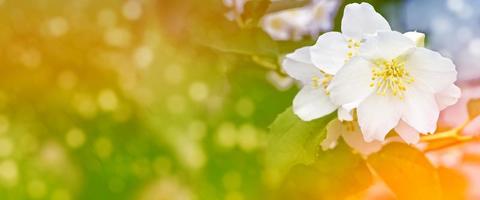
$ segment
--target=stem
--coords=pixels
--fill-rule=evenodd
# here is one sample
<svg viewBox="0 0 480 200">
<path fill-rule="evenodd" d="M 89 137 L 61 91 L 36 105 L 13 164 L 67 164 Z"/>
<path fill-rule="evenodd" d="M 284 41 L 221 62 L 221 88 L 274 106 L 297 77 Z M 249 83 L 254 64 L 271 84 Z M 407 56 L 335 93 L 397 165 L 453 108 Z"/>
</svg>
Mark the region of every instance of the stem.
<svg viewBox="0 0 480 200">
<path fill-rule="evenodd" d="M 423 142 L 429 142 L 428 146 L 427 147 L 424 151 L 425 152 L 429 152 L 437 150 L 439 150 L 457 145 L 468 142 L 479 141 L 480 141 L 480 137 L 478 136 L 464 136 L 460 135 L 461 131 L 462 133 L 464 129 L 471 121 L 471 119 L 468 119 L 462 124 L 456 128 L 455 128 L 451 130 L 442 132 L 432 135 L 425 136 L 421 138 L 422 143 Z"/>
<path fill-rule="evenodd" d="M 431 135 L 423 136 L 421 139 L 422 142 L 427 142 L 450 138 L 458 136 L 460 132 L 461 133 L 462 132 L 466 125 L 470 123 L 470 120 L 466 120 L 464 123 L 457 127 L 451 130 L 446 131 L 438 133 Z"/>
<path fill-rule="evenodd" d="M 425 152 L 429 152 L 439 150 L 457 145 L 469 142 L 480 141 L 480 137 L 470 136 L 459 136 L 456 140 L 449 143 L 448 143 L 433 147 L 426 147 L 428 148 L 423 151 Z"/>
</svg>

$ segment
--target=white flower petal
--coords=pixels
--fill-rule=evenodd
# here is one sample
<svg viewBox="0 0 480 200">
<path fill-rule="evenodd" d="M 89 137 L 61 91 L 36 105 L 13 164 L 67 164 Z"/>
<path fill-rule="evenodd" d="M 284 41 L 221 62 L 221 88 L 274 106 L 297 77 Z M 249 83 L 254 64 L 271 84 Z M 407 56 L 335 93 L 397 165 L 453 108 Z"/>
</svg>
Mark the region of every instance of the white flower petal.
<svg viewBox="0 0 480 200">
<path fill-rule="evenodd" d="M 310 23 L 305 27 L 310 31 L 310 35 L 317 37 L 321 31 L 331 30 L 333 26 L 333 22 L 337 12 L 338 8 L 341 3 L 340 1 L 322 0 L 316 0 L 312 1 L 313 5 L 309 7 Z"/>
<path fill-rule="evenodd" d="M 356 101 L 354 102 L 342 105 L 342 107 L 346 109 L 351 111 L 352 110 L 358 107 L 358 106 L 361 101 Z"/>
<path fill-rule="evenodd" d="M 340 2 L 336 0 L 315 0 L 302 7 L 292 8 L 266 14 L 262 19 L 261 26 L 274 40 L 299 40 L 306 36 L 318 37 L 319 33 L 333 29 L 332 28 L 333 24 L 332 22 Z"/>
<path fill-rule="evenodd" d="M 418 47 L 424 47 L 425 41 L 425 35 L 426 34 L 414 31 L 412 32 L 407 32 L 403 34 L 405 36 L 412 40 L 416 45 Z"/>
<path fill-rule="evenodd" d="M 323 88 L 314 88 L 309 85 L 305 85 L 296 96 L 293 101 L 293 109 L 295 114 L 303 120 L 308 121 L 322 117 L 331 113 L 337 108 L 330 100 L 330 99 L 326 94 Z"/>
<path fill-rule="evenodd" d="M 459 88 L 453 84 L 450 85 L 450 86 L 440 92 L 435 94 L 435 98 L 437 102 L 440 111 L 441 110 L 442 110 L 449 106 L 450 106 L 456 103 L 460 97 L 461 96 L 461 92 L 460 88 Z"/>
<path fill-rule="evenodd" d="M 398 32 L 394 31 L 381 31 L 374 36 L 368 37 L 365 42 L 360 48 L 360 55 L 367 58 L 372 59 L 379 59 L 390 60 L 398 57 L 407 53 L 415 48 L 415 44 L 412 40 Z"/>
<path fill-rule="evenodd" d="M 402 120 L 415 129 L 419 132 L 425 134 L 432 133 L 436 130 L 436 126 L 439 114 L 439 110 L 433 94 L 423 91 L 419 88 L 413 85 L 407 88 L 404 99 L 405 103 L 404 112 L 402 118 Z"/>
<path fill-rule="evenodd" d="M 353 117 L 352 110 L 349 110 L 345 108 L 342 106 L 338 108 L 338 119 L 341 121 L 352 121 L 353 119 Z"/>
<path fill-rule="evenodd" d="M 373 64 L 366 60 L 359 57 L 355 57 L 349 62 L 337 73 L 332 81 L 329 85 L 328 89 L 330 92 L 330 96 L 333 102 L 337 105 L 342 105 L 360 101 L 362 100 L 371 94 L 375 90 L 370 85 L 372 75 L 371 72 L 371 65 Z"/>
<path fill-rule="evenodd" d="M 400 137 L 408 144 L 415 144 L 419 142 L 420 138 L 420 136 L 418 132 L 413 128 L 403 121 L 401 120 L 397 126 L 396 125 L 395 130 Z"/>
<path fill-rule="evenodd" d="M 282 66 L 286 73 L 292 77 L 300 81 L 304 84 L 311 84 L 312 77 L 322 78 L 323 76 L 318 68 L 313 65 L 310 60 L 310 56 L 309 47 L 303 47 L 290 54 L 286 55 L 285 59 L 283 61 Z"/>
<path fill-rule="evenodd" d="M 353 119 L 353 110 L 359 106 L 357 105 L 361 102 L 359 101 L 357 101 L 352 103 L 346 104 L 343 105 L 338 108 L 338 119 L 341 121 L 352 121 Z"/>
<path fill-rule="evenodd" d="M 341 123 L 337 120 L 332 120 L 327 124 L 326 131 L 326 137 L 321 143 L 322 150 L 324 151 L 335 148 L 338 142 L 338 139 L 343 132 L 341 125 Z"/>
<path fill-rule="evenodd" d="M 442 56 L 438 53 L 424 48 L 417 48 L 407 57 L 405 68 L 406 66 L 407 70 L 415 80 L 418 83 L 426 87 L 421 89 L 425 89 L 435 93 L 440 91 L 454 83 L 456 79 L 457 73 L 455 69 L 455 66 L 451 60 Z"/>
<path fill-rule="evenodd" d="M 296 50 L 292 53 L 286 55 L 286 58 L 290 59 L 294 61 L 303 63 L 308 64 L 312 64 L 311 58 L 310 55 L 310 46 L 305 47 L 301 48 L 300 48 Z"/>
<path fill-rule="evenodd" d="M 403 105 L 401 101 L 398 97 L 390 96 L 381 96 L 376 94 L 372 94 L 361 103 L 360 104 L 357 110 L 358 120 L 365 139 L 367 142 L 375 140 L 383 141 L 388 132 L 394 128 L 398 123 L 402 115 Z"/>
<path fill-rule="evenodd" d="M 347 41 L 341 33 L 335 32 L 329 32 L 320 36 L 317 41 L 315 45 L 311 47 L 310 51 L 312 60 L 315 66 L 319 68 L 325 72 L 331 74 L 335 74 L 345 63 L 345 59 L 347 58 L 347 54 L 349 50 Z"/>
<path fill-rule="evenodd" d="M 391 29 L 387 21 L 378 13 L 374 9 L 369 3 L 363 3 L 359 4 L 357 3 L 347 4 L 344 11 L 344 15 L 342 19 L 341 29 L 344 34 L 350 37 L 354 38 L 358 40 L 362 38 L 364 34 L 374 34 L 378 31 L 385 30 L 391 30 Z"/>
</svg>

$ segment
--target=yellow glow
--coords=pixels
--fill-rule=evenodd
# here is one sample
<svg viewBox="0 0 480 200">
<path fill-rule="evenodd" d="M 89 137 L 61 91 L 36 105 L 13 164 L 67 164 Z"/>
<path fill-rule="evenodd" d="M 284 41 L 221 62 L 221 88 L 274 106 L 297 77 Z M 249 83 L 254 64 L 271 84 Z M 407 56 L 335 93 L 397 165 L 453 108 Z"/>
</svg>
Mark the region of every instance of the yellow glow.
<svg viewBox="0 0 480 200">
<path fill-rule="evenodd" d="M 239 145 L 241 149 L 248 152 L 253 150 L 257 148 L 259 145 L 259 143 L 257 135 L 257 131 L 255 127 L 253 125 L 249 124 L 244 124 L 239 128 L 237 140 Z"/>
<path fill-rule="evenodd" d="M 116 109 L 118 105 L 118 100 L 116 95 L 114 91 L 109 89 L 104 89 L 106 90 L 101 91 L 98 97 L 98 103 L 100 108 L 105 111 L 112 111 Z"/>
<path fill-rule="evenodd" d="M 61 17 L 57 17 L 50 19 L 47 23 L 47 27 L 50 34 L 55 37 L 59 37 L 67 33 L 69 29 L 69 25 L 67 20 L 65 18 Z"/>
<path fill-rule="evenodd" d="M 209 89 L 207 85 L 203 82 L 196 82 L 191 84 L 189 90 L 189 94 L 192 100 L 197 101 L 201 101 L 205 100 L 208 96 L 209 93 Z"/>
<path fill-rule="evenodd" d="M 9 124 L 10 126 L 9 119 L 5 116 L 0 114 L 0 134 L 6 133 L 9 129 Z"/>
<path fill-rule="evenodd" d="M 236 129 L 234 124 L 230 122 L 223 122 L 219 127 L 216 134 L 216 141 L 219 146 L 226 148 L 231 148 L 235 145 L 236 141 Z"/>
<path fill-rule="evenodd" d="M 67 132 L 65 140 L 66 140 L 67 145 L 73 148 L 77 148 L 80 147 L 84 144 L 85 140 L 85 136 L 84 132 L 80 129 L 76 128 L 73 128 Z"/>
<path fill-rule="evenodd" d="M 104 37 L 105 42 L 110 45 L 116 47 L 126 47 L 131 44 L 132 36 L 129 30 L 124 28 L 113 28 L 106 31 Z"/>
<path fill-rule="evenodd" d="M 153 61 L 154 59 L 154 55 L 153 51 L 150 47 L 146 46 L 142 46 L 138 48 L 134 51 L 133 58 L 134 63 L 137 67 L 141 69 L 145 69 L 149 67 Z"/>
<path fill-rule="evenodd" d="M 126 2 L 125 2 L 122 8 L 122 13 L 125 18 L 132 21 L 136 20 L 140 18 L 143 12 L 142 6 L 139 1 L 134 0 L 130 0 Z"/>
<path fill-rule="evenodd" d="M 19 174 L 18 173 L 17 164 L 15 161 L 11 160 L 6 160 L 0 163 L 0 180 L 1 182 L 8 186 L 12 186 L 16 185 L 18 178 Z"/>
<path fill-rule="evenodd" d="M 0 138 L 0 157 L 5 157 L 10 156 L 13 151 L 14 147 L 14 145 L 12 141 L 8 138 Z"/>
<path fill-rule="evenodd" d="M 254 112 L 255 110 L 255 106 L 253 102 L 248 98 L 241 98 L 241 99 L 237 101 L 235 108 L 237 113 L 241 116 L 243 117 L 247 117 L 251 116 Z"/>
</svg>

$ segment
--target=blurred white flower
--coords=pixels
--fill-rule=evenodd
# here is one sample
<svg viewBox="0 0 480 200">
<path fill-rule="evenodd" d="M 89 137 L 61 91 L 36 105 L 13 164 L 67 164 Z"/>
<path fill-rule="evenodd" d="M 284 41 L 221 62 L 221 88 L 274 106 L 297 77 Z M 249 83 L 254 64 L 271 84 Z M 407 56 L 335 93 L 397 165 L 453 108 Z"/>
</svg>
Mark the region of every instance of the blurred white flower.
<svg viewBox="0 0 480 200">
<path fill-rule="evenodd" d="M 266 77 L 267 81 L 268 81 L 277 89 L 281 91 L 285 91 L 289 89 L 293 84 L 294 86 L 294 81 L 291 77 L 279 74 L 277 71 L 272 71 L 274 70 L 267 72 Z"/>
<path fill-rule="evenodd" d="M 357 112 L 359 125 L 366 141 L 378 140 L 383 141 L 386 135 L 393 129 L 399 134 L 402 139 L 408 143 L 416 143 L 419 139 L 418 133 L 426 134 L 435 132 L 440 109 L 455 103 L 460 93 L 458 88 L 453 85 L 457 74 L 455 66 L 450 59 L 443 57 L 437 53 L 422 47 L 416 47 L 416 43 L 406 36 L 394 31 L 380 31 L 376 35 L 368 37 L 360 50 L 359 55 L 350 60 L 335 76 L 328 88 L 331 93 L 330 98 L 338 105 L 349 104 L 353 102 L 358 102 Z"/>
<path fill-rule="evenodd" d="M 320 32 L 331 30 L 333 26 L 333 21 L 340 3 L 340 0 L 313 0 L 311 3 L 303 7 L 284 10 L 265 15 L 261 21 L 261 25 L 265 32 L 267 32 L 274 40 L 298 40 L 305 36 L 317 37 Z"/>
<path fill-rule="evenodd" d="M 322 142 L 321 144 L 323 151 L 335 148 L 337 144 L 337 140 L 342 137 L 346 144 L 353 148 L 354 150 L 358 152 L 362 155 L 367 156 L 372 153 L 374 153 L 380 150 L 383 144 L 383 143 L 379 141 L 375 141 L 367 142 L 363 139 L 362 133 L 359 127 L 357 122 L 342 122 L 336 119 L 332 121 L 327 125 L 327 134 L 326 138 Z"/>
<path fill-rule="evenodd" d="M 241 13 L 242 14 L 244 10 L 244 5 L 250 0 L 223 0 L 224 5 L 229 9 L 225 15 L 229 20 L 233 21 L 241 17 Z"/>
</svg>

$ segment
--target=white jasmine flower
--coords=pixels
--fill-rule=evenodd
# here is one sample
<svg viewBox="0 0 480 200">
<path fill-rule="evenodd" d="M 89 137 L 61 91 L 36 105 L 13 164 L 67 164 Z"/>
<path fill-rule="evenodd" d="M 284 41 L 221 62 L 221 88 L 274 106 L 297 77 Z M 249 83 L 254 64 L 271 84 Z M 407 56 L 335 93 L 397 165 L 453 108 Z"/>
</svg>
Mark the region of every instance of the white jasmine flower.
<svg viewBox="0 0 480 200">
<path fill-rule="evenodd" d="M 320 32 L 324 31 L 331 30 L 333 26 L 333 20 L 337 11 L 340 1 L 336 0 L 313 0 L 311 3 L 303 7 L 284 10 L 277 12 L 267 14 L 262 18 L 261 25 L 265 32 L 267 32 L 274 40 L 298 40 L 307 35 L 314 37 L 317 37 Z"/>
<path fill-rule="evenodd" d="M 357 54 L 366 36 L 375 34 L 378 31 L 391 30 L 387 21 L 378 13 L 374 9 L 370 4 L 366 3 L 357 4 L 356 2 L 352 4 L 348 4 L 345 8 L 341 26 L 342 33 L 336 32 L 329 32 L 324 34 L 319 37 L 316 44 L 311 49 L 312 62 L 320 69 L 329 74 L 334 74 L 348 61 Z"/>
<path fill-rule="evenodd" d="M 375 152 L 379 150 L 383 144 L 381 142 L 377 141 L 366 142 L 363 138 L 357 121 L 353 119 L 351 112 L 354 108 L 344 109 L 341 107 L 338 113 L 338 118 L 342 121 L 353 121 L 351 122 L 331 122 L 331 124 L 327 125 L 327 137 L 322 143 L 323 150 L 334 148 L 337 144 L 337 140 L 341 135 L 348 145 L 363 155 L 367 155 Z M 457 101 L 460 96 L 460 89 L 453 84 L 450 85 L 450 86 L 435 95 L 439 110 L 441 110 L 457 102 Z M 418 131 L 417 131 L 401 120 L 394 130 L 400 133 L 399 135 L 403 141 L 413 144 L 418 142 L 420 138 Z M 408 32 L 403 35 L 411 39 L 415 43 L 417 47 L 423 47 L 425 36 L 423 33 L 415 32 Z M 351 105 L 358 105 L 358 103 L 350 104 Z M 389 138 L 393 140 L 395 138 Z"/>
<path fill-rule="evenodd" d="M 360 49 L 359 54 L 343 66 L 333 79 L 328 88 L 332 100 L 338 105 L 343 105 L 358 102 L 357 110 L 358 122 L 364 137 L 367 142 L 374 140 L 383 141 L 386 135 L 393 129 L 408 143 L 414 143 L 418 141 L 419 137 L 418 133 L 434 133 L 440 109 L 453 102 L 447 100 L 443 101 L 444 97 L 454 97 L 458 95 L 456 88 L 453 84 L 456 79 L 457 72 L 454 65 L 450 59 L 443 57 L 437 53 L 422 47 L 416 47 L 415 42 L 406 36 L 394 31 L 380 31 L 376 35 L 368 37 Z M 443 100 L 437 103 L 437 99 Z"/>
<path fill-rule="evenodd" d="M 297 95 L 294 100 L 293 105 L 294 112 L 303 120 L 307 121 L 322 117 L 334 111 L 339 107 L 338 112 L 339 119 L 348 121 L 352 120 L 352 110 L 357 107 L 359 102 L 351 102 L 337 106 L 332 103 L 329 97 L 326 89 L 333 76 L 343 65 L 346 62 L 355 55 L 360 47 L 361 43 L 365 34 L 373 34 L 381 30 L 390 30 L 388 23 L 380 14 L 376 13 L 372 6 L 366 3 L 360 4 L 350 4 L 345 7 L 344 15 L 342 19 L 342 30 L 346 33 L 331 32 L 323 34 L 318 40 L 317 44 L 312 47 L 304 47 L 291 54 L 287 55 L 283 65 L 284 70 L 291 76 L 303 83 L 304 87 Z"/>
<path fill-rule="evenodd" d="M 335 119 L 330 122 L 327 126 L 327 134 L 326 138 L 322 141 L 321 146 L 324 151 L 326 150 L 333 149 L 337 144 L 338 138 L 342 137 L 346 144 L 353 148 L 356 151 L 365 156 L 367 156 L 372 153 L 379 151 L 383 145 L 383 143 L 379 141 L 375 141 L 367 142 L 363 139 L 363 136 L 357 122 L 342 122 Z"/>
</svg>

